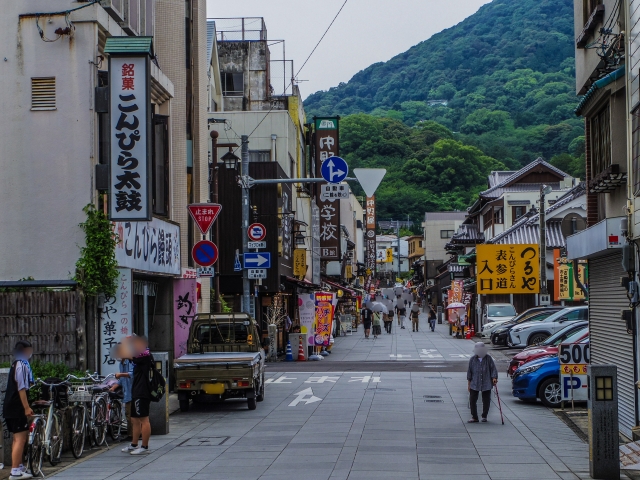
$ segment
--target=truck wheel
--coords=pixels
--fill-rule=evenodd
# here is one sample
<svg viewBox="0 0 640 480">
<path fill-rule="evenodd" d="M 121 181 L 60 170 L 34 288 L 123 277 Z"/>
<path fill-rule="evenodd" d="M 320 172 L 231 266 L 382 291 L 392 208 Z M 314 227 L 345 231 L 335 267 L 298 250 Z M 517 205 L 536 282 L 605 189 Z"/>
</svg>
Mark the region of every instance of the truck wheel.
<svg viewBox="0 0 640 480">
<path fill-rule="evenodd" d="M 255 397 L 253 398 L 248 398 L 247 401 L 248 409 L 251 410 L 255 410 L 257 407 L 256 399 Z"/>
<path fill-rule="evenodd" d="M 264 373 L 261 378 L 260 390 L 256 397 L 257 402 L 262 402 L 264 399 L 265 384 Z"/>
<path fill-rule="evenodd" d="M 179 407 L 181 412 L 188 412 L 189 410 L 189 399 L 180 399 L 179 402 Z"/>
</svg>

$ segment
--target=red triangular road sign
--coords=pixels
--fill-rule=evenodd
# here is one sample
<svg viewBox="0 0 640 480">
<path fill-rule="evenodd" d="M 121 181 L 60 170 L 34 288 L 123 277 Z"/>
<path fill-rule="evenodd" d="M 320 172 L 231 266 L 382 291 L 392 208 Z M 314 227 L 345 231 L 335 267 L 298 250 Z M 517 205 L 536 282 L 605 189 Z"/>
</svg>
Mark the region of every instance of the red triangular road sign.
<svg viewBox="0 0 640 480">
<path fill-rule="evenodd" d="M 192 204 L 187 206 L 190 214 L 193 219 L 204 236 L 205 236 L 218 216 L 222 208 L 221 204 L 207 203 L 200 203 L 198 204 Z"/>
</svg>

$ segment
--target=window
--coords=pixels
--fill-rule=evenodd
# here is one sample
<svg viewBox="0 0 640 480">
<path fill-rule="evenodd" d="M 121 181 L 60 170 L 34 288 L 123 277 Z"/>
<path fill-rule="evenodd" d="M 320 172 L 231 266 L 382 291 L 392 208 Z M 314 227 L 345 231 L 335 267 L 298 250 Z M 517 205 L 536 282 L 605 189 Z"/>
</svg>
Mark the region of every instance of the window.
<svg viewBox="0 0 640 480">
<path fill-rule="evenodd" d="M 502 224 L 504 223 L 503 210 L 502 208 L 499 209 L 494 211 L 494 223 L 497 224 Z"/>
<path fill-rule="evenodd" d="M 492 210 L 489 210 L 483 214 L 483 229 L 486 230 L 493 224 L 493 217 Z"/>
<path fill-rule="evenodd" d="M 423 247 L 423 241 L 421 240 L 417 243 L 419 243 L 418 247 L 421 248 Z"/>
<path fill-rule="evenodd" d="M 454 233 L 454 230 L 441 230 L 440 233 L 440 237 L 443 239 L 453 238 L 452 237 Z"/>
<path fill-rule="evenodd" d="M 609 105 L 607 104 L 603 109 L 590 120 L 591 126 L 591 147 L 592 157 L 591 161 L 592 169 L 592 178 L 597 176 L 611 165 L 611 146 L 610 123 Z"/>
<path fill-rule="evenodd" d="M 249 162 L 269 162 L 271 158 L 271 154 L 270 150 L 252 150 L 254 151 L 249 151 Z"/>
<path fill-rule="evenodd" d="M 224 96 L 237 96 L 242 97 L 244 94 L 244 82 L 243 73 L 233 73 L 227 72 L 222 74 L 222 87 Z"/>
<path fill-rule="evenodd" d="M 153 119 L 154 127 L 152 166 L 152 199 L 153 213 L 162 216 L 167 216 L 169 212 L 169 171 L 168 138 L 168 117 L 159 115 L 154 115 Z"/>
<path fill-rule="evenodd" d="M 515 224 L 522 216 L 526 214 L 526 206 L 516 206 L 512 207 L 512 215 L 513 223 Z"/>
<path fill-rule="evenodd" d="M 55 77 L 47 77 L 43 78 L 31 78 L 31 111 L 56 110 L 56 88 Z"/>
</svg>

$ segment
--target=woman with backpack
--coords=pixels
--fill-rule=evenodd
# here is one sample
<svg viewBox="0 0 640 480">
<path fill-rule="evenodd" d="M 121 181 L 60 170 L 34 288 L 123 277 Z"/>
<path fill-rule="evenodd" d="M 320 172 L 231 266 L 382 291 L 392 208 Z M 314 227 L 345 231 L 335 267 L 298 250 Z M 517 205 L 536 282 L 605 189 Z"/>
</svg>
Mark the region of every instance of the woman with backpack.
<svg viewBox="0 0 640 480">
<path fill-rule="evenodd" d="M 382 326 L 381 313 L 379 312 L 374 312 L 373 317 L 373 329 L 374 339 L 376 339 L 380 334 L 381 336 L 381 324 Z"/>
</svg>

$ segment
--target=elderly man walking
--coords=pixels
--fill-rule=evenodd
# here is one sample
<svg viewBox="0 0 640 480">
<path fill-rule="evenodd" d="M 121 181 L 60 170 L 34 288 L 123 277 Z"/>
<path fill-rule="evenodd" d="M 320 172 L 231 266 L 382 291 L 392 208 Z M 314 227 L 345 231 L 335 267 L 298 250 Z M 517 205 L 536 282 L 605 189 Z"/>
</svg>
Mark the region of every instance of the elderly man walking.
<svg viewBox="0 0 640 480">
<path fill-rule="evenodd" d="M 471 418 L 467 423 L 476 423 L 480 420 L 478 418 L 477 403 L 481 392 L 483 405 L 482 418 L 482 422 L 487 422 L 487 417 L 491 401 L 491 390 L 498 380 L 498 372 L 493 358 L 487 354 L 487 349 L 484 343 L 479 342 L 474 345 L 474 354 L 470 360 L 467 373 L 468 389 L 470 396 L 470 402 Z"/>
</svg>

